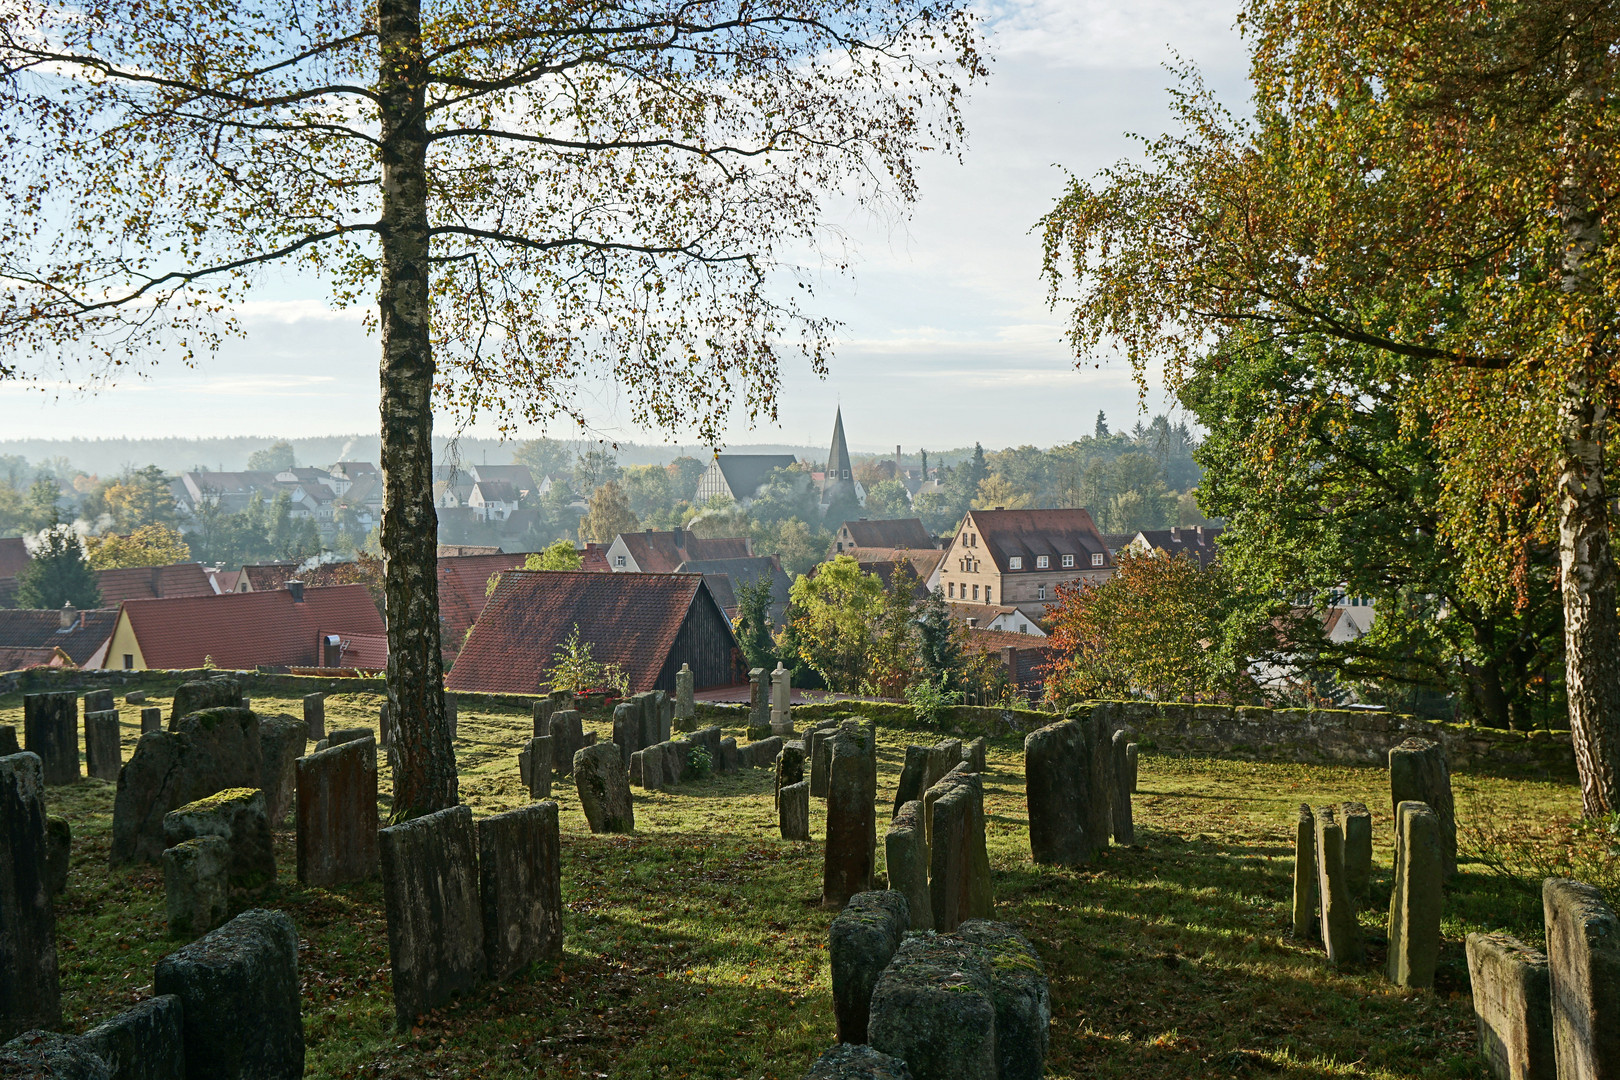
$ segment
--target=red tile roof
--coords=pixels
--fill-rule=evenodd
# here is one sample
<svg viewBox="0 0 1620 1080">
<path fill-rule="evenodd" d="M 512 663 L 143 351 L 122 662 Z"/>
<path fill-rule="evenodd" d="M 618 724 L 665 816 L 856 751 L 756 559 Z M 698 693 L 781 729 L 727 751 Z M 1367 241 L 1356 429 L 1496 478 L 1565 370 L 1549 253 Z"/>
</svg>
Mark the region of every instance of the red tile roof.
<svg viewBox="0 0 1620 1080">
<path fill-rule="evenodd" d="M 0 648 L 24 649 L 61 648 L 75 664 L 83 666 L 111 635 L 118 613 L 116 609 L 85 610 L 72 613 L 72 622 L 66 629 L 62 625 L 62 612 L 57 610 L 17 609 L 0 609 Z"/>
<path fill-rule="evenodd" d="M 358 635 L 374 637 L 386 634 L 386 627 L 364 585 L 345 585 L 326 588 L 305 588 L 303 603 L 295 603 L 287 590 L 125 601 L 120 618 L 130 621 L 148 668 L 198 668 L 208 656 L 220 668 L 248 669 L 257 666 L 317 666 L 322 663 L 321 636 L 335 634 L 346 640 Z"/>
<path fill-rule="evenodd" d="M 245 578 L 250 591 L 272 591 L 283 588 L 287 580 L 293 578 L 298 564 L 288 561 L 263 564 L 251 564 L 243 566 L 239 573 L 238 588 L 241 588 L 240 581 Z"/>
<path fill-rule="evenodd" d="M 971 521 L 1000 573 L 1009 571 L 1008 557 L 1023 556 L 1023 571 L 1035 569 L 1035 556 L 1076 555 L 1076 571 L 1092 570 L 1090 554 L 1103 554 L 1105 567 L 1113 567 L 1113 556 L 1086 509 L 970 510 Z M 1054 561 L 1051 569 L 1057 569 L 1060 564 Z"/>
<path fill-rule="evenodd" d="M 1163 551 L 1173 557 L 1184 553 L 1192 558 L 1201 569 L 1207 569 L 1218 560 L 1217 542 L 1223 528 L 1199 526 L 1186 528 L 1174 528 L 1163 530 L 1147 530 L 1136 533 L 1133 539 L 1140 539 L 1150 551 Z"/>
<path fill-rule="evenodd" d="M 672 573 L 682 562 L 753 557 L 750 538 L 704 538 L 684 529 L 671 530 L 646 530 L 642 532 L 620 534 L 618 540 L 623 541 L 635 563 L 643 573 Z"/>
<path fill-rule="evenodd" d="M 30 557 L 22 537 L 0 539 L 0 578 L 15 577 L 29 563 Z"/>
<path fill-rule="evenodd" d="M 441 630 L 441 646 L 446 660 L 453 658 L 486 605 L 488 581 L 491 576 L 522 566 L 528 557 L 525 553 L 498 553 L 490 554 L 445 556 L 438 559 L 438 578 Z"/>
<path fill-rule="evenodd" d="M 37 667 L 72 667 L 77 666 L 62 650 L 55 648 L 0 647 L 0 672 L 16 671 Z"/>
<path fill-rule="evenodd" d="M 611 572 L 606 553 L 608 545 L 590 541 L 580 553 L 582 561 L 581 570 L 591 572 Z"/>
<path fill-rule="evenodd" d="M 216 595 L 206 573 L 200 563 L 184 563 L 167 566 L 109 569 L 96 572 L 103 607 L 113 608 L 127 600 L 206 596 Z"/>
<path fill-rule="evenodd" d="M 536 694 L 548 688 L 546 669 L 553 664 L 557 648 L 578 628 L 580 641 L 589 644 L 595 661 L 619 665 L 628 675 L 633 692 L 651 688 L 660 675 L 679 634 L 698 604 L 715 604 L 702 577 L 696 574 L 607 574 L 585 571 L 512 571 L 504 574 L 446 679 L 447 689 Z M 728 638 L 730 625 L 719 615 Z M 727 647 L 737 647 L 732 637 Z"/>
<path fill-rule="evenodd" d="M 841 530 L 846 530 L 850 541 L 858 548 L 884 548 L 888 549 L 907 548 L 920 550 L 938 548 L 938 542 L 918 518 L 879 520 L 858 519 L 845 521 Z"/>
</svg>

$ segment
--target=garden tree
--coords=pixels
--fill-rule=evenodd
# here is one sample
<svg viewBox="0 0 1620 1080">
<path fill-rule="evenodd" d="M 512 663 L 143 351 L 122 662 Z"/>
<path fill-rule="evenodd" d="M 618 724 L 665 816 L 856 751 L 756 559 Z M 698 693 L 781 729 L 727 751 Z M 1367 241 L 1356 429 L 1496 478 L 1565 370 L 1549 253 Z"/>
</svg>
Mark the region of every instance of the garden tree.
<svg viewBox="0 0 1620 1080">
<path fill-rule="evenodd" d="M 277 493 L 268 506 L 265 534 L 269 555 L 276 560 L 298 562 L 321 553 L 322 545 L 315 522 L 307 516 L 294 516 L 289 492 L 284 490 Z"/>
<path fill-rule="evenodd" d="M 197 506 L 187 521 L 186 540 L 195 560 L 226 569 L 237 568 L 244 564 L 272 557 L 267 530 L 268 526 L 266 504 L 261 496 L 256 495 L 242 512 L 228 512 L 214 502 L 204 502 Z"/>
<path fill-rule="evenodd" d="M 756 549 L 775 554 L 789 577 L 795 577 L 807 573 L 822 560 L 830 540 L 830 535 L 814 532 L 806 522 L 796 518 L 791 518 L 774 526 L 759 530 L 756 536 Z"/>
<path fill-rule="evenodd" d="M 71 526 L 53 522 L 44 529 L 30 551 L 31 556 L 17 576 L 17 589 L 14 602 L 19 608 L 56 609 L 70 603 L 81 610 L 100 607 L 101 595 L 95 573 L 86 562 L 79 538 Z"/>
<path fill-rule="evenodd" d="M 1146 161 L 1110 169 L 1096 186 L 1076 180 L 1045 221 L 1045 264 L 1055 300 L 1073 303 L 1072 342 L 1084 356 L 1119 347 L 1141 371 L 1157 359 L 1175 376 L 1225 328 L 1245 324 L 1284 343 L 1319 336 L 1381 349 L 1425 363 L 1421 385 L 1445 454 L 1440 528 L 1468 559 L 1468 580 L 1483 593 L 1503 593 L 1525 545 L 1556 539 L 1564 616 L 1565 687 L 1586 815 L 1620 813 L 1620 633 L 1605 462 L 1619 357 L 1614 333 L 1620 270 L 1611 242 L 1620 164 L 1612 118 L 1620 12 L 1614 5 L 1476 0 L 1393 6 L 1367 0 L 1251 0 L 1241 19 L 1252 45 L 1253 119 L 1237 121 L 1191 76 L 1175 100 L 1186 130 L 1148 143 Z M 1525 534 L 1503 534 L 1498 526 L 1528 507 Z"/>
<path fill-rule="evenodd" d="M 191 561 L 191 550 L 178 530 L 162 524 L 149 524 L 135 529 L 127 536 L 110 533 L 99 536 L 85 536 L 83 543 L 88 565 L 96 570 L 132 567 L 160 567 Z"/>
<path fill-rule="evenodd" d="M 537 483 L 547 476 L 558 480 L 571 472 L 574 459 L 574 451 L 564 444 L 548 437 L 524 441 L 515 448 L 512 455 L 514 463 L 527 466 Z"/>
<path fill-rule="evenodd" d="M 102 364 L 91 377 L 124 370 L 172 342 L 183 360 L 215 345 L 251 281 L 273 262 L 324 276 L 340 306 L 376 295 L 389 645 L 388 696 L 400 725 L 393 814 L 403 820 L 456 802 L 456 776 L 442 694 L 431 444 L 434 397 L 467 419 L 492 414 L 501 425 L 586 416 L 573 390 L 583 373 L 608 371 L 635 424 L 690 427 L 711 444 L 736 403 L 752 418 L 774 419 L 778 366 L 791 354 L 824 371 L 832 327 L 773 290 L 789 253 L 817 252 L 829 192 L 889 207 L 915 197 L 915 154 L 959 146 L 961 85 L 983 73 L 974 23 L 962 0 L 870 4 L 856 0 L 647 0 L 635 3 L 380 0 L 376 6 L 309 0 L 266 6 L 223 0 L 154 8 L 143 0 L 105 0 L 67 8 L 24 0 L 0 25 L 8 167 L 0 175 L 0 375 L 19 376 L 21 357 L 89 356 Z"/>
<path fill-rule="evenodd" d="M 582 555 L 568 539 L 559 539 L 546 547 L 543 551 L 531 553 L 526 557 L 523 569 L 530 570 L 563 571 L 578 570 L 582 567 Z"/>
<path fill-rule="evenodd" d="M 1091 698 L 1147 696 L 1161 700 L 1243 702 L 1253 694 L 1253 683 L 1247 672 L 1247 648 L 1220 649 L 1224 612 L 1229 602 L 1230 588 L 1220 564 L 1205 571 L 1185 553 L 1172 556 L 1126 550 L 1117 558 L 1115 574 L 1100 584 L 1062 583 L 1046 616 L 1052 627 L 1047 644 L 1052 654 L 1045 686 L 1046 699 L 1060 707 Z"/>
<path fill-rule="evenodd" d="M 735 589 L 738 608 L 735 624 L 737 640 L 749 667 L 773 670 L 779 658 L 772 634 L 773 628 L 769 612 L 773 603 L 771 576 L 762 574 L 753 581 L 740 584 Z"/>
<path fill-rule="evenodd" d="M 593 493 L 602 485 L 619 479 L 622 471 L 612 450 L 597 448 L 578 455 L 573 464 L 571 475 L 575 489 L 582 493 Z"/>
<path fill-rule="evenodd" d="M 1280 597 L 1321 610 L 1332 597 L 1346 595 L 1376 602 L 1372 633 L 1355 641 L 1331 642 L 1316 617 L 1298 622 L 1278 662 L 1304 665 L 1314 676 L 1355 686 L 1361 698 L 1413 710 L 1423 694 L 1456 693 L 1479 723 L 1499 727 L 1543 726 L 1561 709 L 1562 616 L 1553 585 L 1554 554 L 1549 544 L 1525 548 L 1514 597 L 1484 597 L 1464 586 L 1464 558 L 1438 529 L 1443 494 L 1441 453 L 1426 411 L 1403 408 L 1398 389 L 1422 378 L 1424 363 L 1383 350 L 1314 338 L 1289 348 L 1241 327 L 1229 332 L 1211 355 L 1195 360 L 1179 395 L 1207 433 L 1196 452 L 1205 474 L 1200 498 L 1227 523 L 1220 540 L 1221 560 L 1239 599 L 1228 616 L 1229 628 L 1277 617 Z M 1509 522 L 1503 533 L 1524 533 L 1524 522 Z"/>
<path fill-rule="evenodd" d="M 247 470 L 277 473 L 296 467 L 297 463 L 293 445 L 284 439 L 272 443 L 269 447 L 251 452 L 248 456 L 246 466 Z"/>
<path fill-rule="evenodd" d="M 23 495 L 10 481 L 0 481 L 0 536 L 16 536 L 22 531 L 25 520 Z"/>
<path fill-rule="evenodd" d="M 579 534 L 581 542 L 611 543 L 618 534 L 638 531 L 640 525 L 635 515 L 631 512 L 628 501 L 617 482 L 610 480 L 596 489 L 589 499 L 587 512 L 579 525 Z"/>
<path fill-rule="evenodd" d="M 911 508 L 911 504 L 904 485 L 900 481 L 891 479 L 881 481 L 868 490 L 864 516 L 874 520 L 905 518 L 914 516 Z"/>
<path fill-rule="evenodd" d="M 138 470 L 128 470 L 103 490 L 102 495 L 107 511 L 113 516 L 115 527 L 130 531 L 149 524 L 171 525 L 178 519 L 174 496 L 170 490 L 170 479 L 154 464 Z"/>
<path fill-rule="evenodd" d="M 768 526 L 793 518 L 806 521 L 814 520 L 818 512 L 818 495 L 810 473 L 798 467 L 771 469 L 746 506 L 748 520 L 753 523 Z"/>
<path fill-rule="evenodd" d="M 618 480 L 633 514 L 650 528 L 668 528 L 673 525 L 674 501 L 672 497 L 669 474 L 663 466 L 648 465 L 626 468 Z"/>
<path fill-rule="evenodd" d="M 887 600 L 883 583 L 876 575 L 864 573 L 854 558 L 839 556 L 817 567 L 815 574 L 798 577 L 791 588 L 789 619 L 793 632 L 792 640 L 802 661 L 819 675 L 831 691 L 846 693 L 866 691 L 874 660 L 874 629 L 882 617 Z"/>
<path fill-rule="evenodd" d="M 978 490 L 972 502 L 972 509 L 1022 509 L 1032 507 L 1035 502 L 1034 496 L 1018 489 L 1001 473 L 992 473 L 979 484 Z"/>
<path fill-rule="evenodd" d="M 23 510 L 24 525 L 32 531 L 42 530 L 59 522 L 62 493 L 59 482 L 51 476 L 40 475 L 31 484 L 24 499 Z"/>
<path fill-rule="evenodd" d="M 917 607 L 918 653 L 922 677 L 948 691 L 960 691 L 965 663 L 961 642 L 962 624 L 953 619 L 942 589 L 935 587 Z"/>
<path fill-rule="evenodd" d="M 706 463 L 696 458 L 684 455 L 677 458 L 665 467 L 671 477 L 671 489 L 673 498 L 678 502 L 691 502 L 695 495 L 697 486 L 707 467 Z"/>
</svg>

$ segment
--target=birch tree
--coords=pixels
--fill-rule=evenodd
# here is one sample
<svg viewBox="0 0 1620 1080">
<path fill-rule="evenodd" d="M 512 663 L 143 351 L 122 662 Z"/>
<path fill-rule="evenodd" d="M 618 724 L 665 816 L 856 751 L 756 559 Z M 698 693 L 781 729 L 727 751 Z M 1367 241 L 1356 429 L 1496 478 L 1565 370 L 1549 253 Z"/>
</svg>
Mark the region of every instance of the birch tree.
<svg viewBox="0 0 1620 1080">
<path fill-rule="evenodd" d="M 269 5 L 210 0 L 171 5 L 135 0 L 11 0 L 0 24 L 0 116 L 0 377 L 114 381 L 155 362 L 194 362 L 233 331 L 236 308 L 273 266 L 320 276 L 338 307 L 375 302 L 369 321 L 378 335 L 390 703 L 401 724 L 394 815 L 402 819 L 455 803 L 457 782 L 442 697 L 430 456 L 434 405 L 503 427 L 588 417 L 575 388 L 590 374 L 614 381 L 634 423 L 694 429 L 709 444 L 732 409 L 772 418 L 779 367 L 787 358 L 824 372 L 832 327 L 804 301 L 815 273 L 845 261 L 828 213 L 830 196 L 891 209 L 915 196 L 917 155 L 960 146 L 962 87 L 984 73 L 974 23 L 963 0 L 376 0 L 297 0 Z"/>
</svg>

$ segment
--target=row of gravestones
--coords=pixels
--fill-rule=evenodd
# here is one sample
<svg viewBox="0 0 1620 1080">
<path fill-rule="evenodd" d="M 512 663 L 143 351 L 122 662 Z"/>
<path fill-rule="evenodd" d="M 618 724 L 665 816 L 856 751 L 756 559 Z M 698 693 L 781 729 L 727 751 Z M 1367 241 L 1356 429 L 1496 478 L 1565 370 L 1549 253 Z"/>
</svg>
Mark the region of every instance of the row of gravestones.
<svg viewBox="0 0 1620 1080">
<path fill-rule="evenodd" d="M 750 669 L 750 698 L 747 725 L 747 734 L 750 740 L 759 741 L 774 735 L 786 739 L 795 734 L 791 714 L 791 674 L 779 662 L 774 672 L 768 672 L 763 668 Z"/>
<path fill-rule="evenodd" d="M 1085 709 L 1073 709 L 1065 720 L 1033 731 L 1025 739 L 1025 786 L 1032 860 L 1041 865 L 1083 866 L 1113 841 L 1126 847 L 1135 843 L 1132 796 L 1137 787 L 1137 747 L 1128 728 L 1116 726 L 1108 704 Z"/>
<path fill-rule="evenodd" d="M 821 1056 L 808 1073 L 810 1080 L 1037 1080 L 1044 1075 L 1051 1016 L 1049 987 L 1039 955 L 1013 926 L 981 919 L 966 920 L 949 932 L 929 932 L 912 924 L 906 896 L 892 890 L 856 894 L 833 921 L 829 933 L 829 953 L 838 1045 Z"/>
</svg>

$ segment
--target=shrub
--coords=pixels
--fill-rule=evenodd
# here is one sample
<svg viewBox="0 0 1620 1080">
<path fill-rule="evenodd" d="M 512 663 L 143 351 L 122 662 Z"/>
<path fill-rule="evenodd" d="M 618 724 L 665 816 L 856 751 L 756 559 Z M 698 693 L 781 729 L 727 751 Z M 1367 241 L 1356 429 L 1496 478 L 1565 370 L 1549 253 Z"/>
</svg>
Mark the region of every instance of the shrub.
<svg viewBox="0 0 1620 1080">
<path fill-rule="evenodd" d="M 713 773 L 713 762 L 710 754 L 706 747 L 700 746 L 694 746 L 689 750 L 686 775 L 692 779 L 705 779 Z"/>
</svg>

